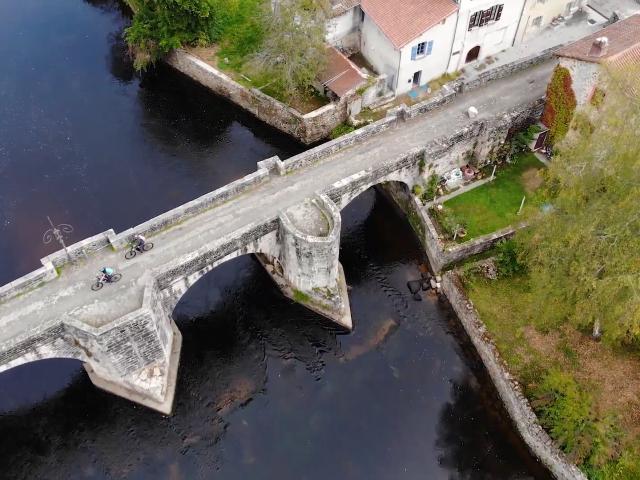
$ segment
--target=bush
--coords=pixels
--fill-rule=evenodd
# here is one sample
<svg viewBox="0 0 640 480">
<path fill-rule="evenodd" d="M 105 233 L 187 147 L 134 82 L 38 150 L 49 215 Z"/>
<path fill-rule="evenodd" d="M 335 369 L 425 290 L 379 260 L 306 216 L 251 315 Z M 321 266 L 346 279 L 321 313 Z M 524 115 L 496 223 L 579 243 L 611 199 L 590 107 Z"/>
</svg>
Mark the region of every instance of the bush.
<svg viewBox="0 0 640 480">
<path fill-rule="evenodd" d="M 619 445 L 620 431 L 614 418 L 610 417 L 598 420 L 594 407 L 592 398 L 589 393 L 580 387 L 571 375 L 557 369 L 553 369 L 548 372 L 539 386 L 534 389 L 534 401 L 532 402 L 542 424 L 562 449 L 568 454 L 570 459 L 578 464 L 584 465 L 585 469 L 595 471 L 608 464 L 619 455 Z"/>
<path fill-rule="evenodd" d="M 499 274 L 506 277 L 510 277 L 514 275 L 522 274 L 526 272 L 526 265 L 520 262 L 519 257 L 518 244 L 513 240 L 500 241 L 496 248 L 497 252 L 496 259 L 496 263 L 498 267 Z"/>
<path fill-rule="evenodd" d="M 357 129 L 353 126 L 345 123 L 342 123 L 334 128 L 331 132 L 330 135 L 330 139 L 334 139 L 352 132 L 356 130 Z"/>
<path fill-rule="evenodd" d="M 429 178 L 427 182 L 426 187 L 424 194 L 424 200 L 428 201 L 433 200 L 436 194 L 439 182 L 439 178 L 436 174 L 432 174 Z"/>
<path fill-rule="evenodd" d="M 413 194 L 419 197 L 422 195 L 423 191 L 423 187 L 420 185 L 417 184 L 413 186 L 412 191 Z"/>
<path fill-rule="evenodd" d="M 128 0 L 135 13 L 131 26 L 126 30 L 125 36 L 130 49 L 135 55 L 135 67 L 142 69 L 170 51 L 183 46 L 203 46 L 216 42 L 226 44 L 230 55 L 247 54 L 257 48 L 261 41 L 263 28 L 258 13 L 263 0 Z"/>
</svg>

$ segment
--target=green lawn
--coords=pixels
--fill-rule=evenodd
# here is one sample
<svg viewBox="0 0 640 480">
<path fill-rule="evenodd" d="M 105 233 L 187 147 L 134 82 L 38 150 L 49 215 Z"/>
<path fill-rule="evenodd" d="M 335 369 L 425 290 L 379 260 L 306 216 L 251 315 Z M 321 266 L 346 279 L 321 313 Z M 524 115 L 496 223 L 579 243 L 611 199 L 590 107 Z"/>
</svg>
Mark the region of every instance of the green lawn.
<svg viewBox="0 0 640 480">
<path fill-rule="evenodd" d="M 446 215 L 452 215 L 462 224 L 466 225 L 467 234 L 464 241 L 499 230 L 514 223 L 519 219 L 517 215 L 523 196 L 527 196 L 527 203 L 533 200 L 533 192 L 541 185 L 541 179 L 536 171 L 545 167 L 532 153 L 527 153 L 518 157 L 516 162 L 497 171 L 495 180 L 454 198 L 444 203 Z"/>
</svg>

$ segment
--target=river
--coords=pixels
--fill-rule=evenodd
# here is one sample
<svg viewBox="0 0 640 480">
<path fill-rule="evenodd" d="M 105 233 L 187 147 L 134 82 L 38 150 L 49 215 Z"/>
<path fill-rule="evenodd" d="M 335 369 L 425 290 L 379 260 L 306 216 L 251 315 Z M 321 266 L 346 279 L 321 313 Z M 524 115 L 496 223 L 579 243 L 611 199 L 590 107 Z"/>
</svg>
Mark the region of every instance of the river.
<svg viewBox="0 0 640 480">
<path fill-rule="evenodd" d="M 343 211 L 341 260 L 347 275 L 355 332 L 341 336 L 327 321 L 284 298 L 252 257 L 242 257 L 222 265 L 199 281 L 182 299 L 174 314 L 184 338 L 174 416 L 165 417 L 94 388 L 77 360 L 46 360 L 0 373 L 0 477 L 10 479 L 399 479 L 545 479 L 549 477 L 530 455 L 512 427 L 478 359 L 448 307 L 432 294 L 416 302 L 406 289 L 406 281 L 417 277 L 426 260 L 408 224 L 382 196 L 370 189 Z M 4 0 L 0 5 L 0 223 L 0 283 L 6 283 L 38 266 L 38 259 L 56 248 L 41 242 L 48 215 L 57 223 L 73 224 L 70 242 L 112 227 L 119 231 L 255 170 L 255 162 L 276 154 L 284 158 L 301 151 L 303 147 L 167 68 L 160 67 L 142 76 L 134 74 L 121 36 L 128 20 L 116 2 L 69 0 Z"/>
</svg>

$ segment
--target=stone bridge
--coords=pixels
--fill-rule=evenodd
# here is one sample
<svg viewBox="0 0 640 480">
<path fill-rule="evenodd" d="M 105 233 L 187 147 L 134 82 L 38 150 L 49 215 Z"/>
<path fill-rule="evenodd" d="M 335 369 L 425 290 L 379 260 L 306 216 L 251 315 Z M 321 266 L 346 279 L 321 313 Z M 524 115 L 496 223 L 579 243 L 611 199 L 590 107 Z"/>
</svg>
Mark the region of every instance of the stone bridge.
<svg viewBox="0 0 640 480">
<path fill-rule="evenodd" d="M 451 91 L 440 95 L 434 108 L 400 108 L 396 113 L 369 126 L 284 161 L 276 157 L 259 162 L 257 172 L 116 235 L 113 229 L 82 241 L 42 259 L 42 267 L 0 289 L 0 372 L 26 363 L 49 358 L 72 358 L 82 361 L 93 383 L 101 388 L 167 414 L 171 413 L 182 338 L 172 318 L 173 309 L 189 287 L 218 265 L 240 255 L 255 254 L 286 295 L 334 321 L 347 331 L 352 327 L 347 291 L 339 258 L 341 220 L 339 211 L 365 190 L 382 183 L 413 220 L 417 217 L 411 210 L 410 189 L 434 173 L 439 174 L 466 163 L 471 153 L 481 162 L 489 160 L 492 149 L 504 141 L 511 130 L 536 121 L 541 111 L 541 100 L 553 63 L 546 62 L 466 92 Z M 135 233 L 144 233 L 155 245 L 154 249 L 127 262 L 123 257 L 126 246 Z M 123 274 L 122 280 L 95 293 L 89 288 L 100 267 L 110 265 Z M 465 114 L 470 106 L 476 106 L 481 114 L 473 120 Z M 412 223 L 422 241 L 426 241 L 419 226 Z"/>
</svg>

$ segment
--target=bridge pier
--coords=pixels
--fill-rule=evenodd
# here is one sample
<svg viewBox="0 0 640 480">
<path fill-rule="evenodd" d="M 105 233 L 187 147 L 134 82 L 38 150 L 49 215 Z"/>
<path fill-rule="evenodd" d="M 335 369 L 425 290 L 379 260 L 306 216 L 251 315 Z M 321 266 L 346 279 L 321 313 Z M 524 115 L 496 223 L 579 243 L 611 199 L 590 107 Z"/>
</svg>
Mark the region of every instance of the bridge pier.
<svg viewBox="0 0 640 480">
<path fill-rule="evenodd" d="M 89 377 L 95 386 L 111 393 L 168 415 L 172 412 L 182 341 L 182 337 L 175 323 L 167 313 L 154 281 L 149 281 L 142 308 L 122 318 L 113 325 L 108 325 L 108 329 L 94 334 L 86 349 L 88 353 L 84 366 Z"/>
<path fill-rule="evenodd" d="M 279 221 L 278 239 L 280 253 L 277 259 L 270 259 L 264 255 L 256 255 L 279 287 L 286 296 L 331 320 L 349 331 L 353 328 L 344 272 L 339 262 L 341 219 L 339 208 L 325 195 L 316 196 L 290 208 L 280 214 Z"/>
</svg>

